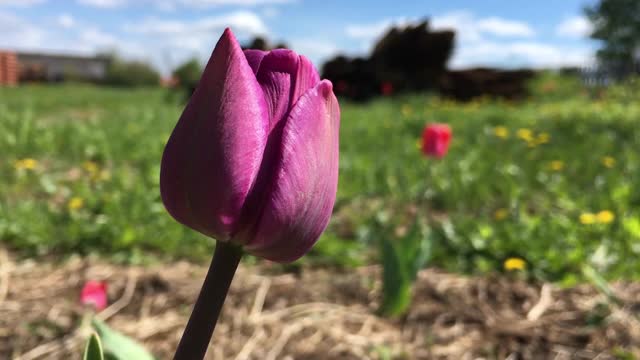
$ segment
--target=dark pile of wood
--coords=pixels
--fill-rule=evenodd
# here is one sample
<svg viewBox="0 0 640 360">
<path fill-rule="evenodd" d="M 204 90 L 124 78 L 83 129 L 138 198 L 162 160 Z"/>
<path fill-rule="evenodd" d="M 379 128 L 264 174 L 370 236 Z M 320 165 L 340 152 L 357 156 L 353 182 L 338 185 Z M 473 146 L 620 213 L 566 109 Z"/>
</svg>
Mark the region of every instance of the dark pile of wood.
<svg viewBox="0 0 640 360">
<path fill-rule="evenodd" d="M 487 68 L 475 68 L 466 70 L 450 71 L 445 72 L 439 81 L 439 89 L 441 94 L 462 101 L 466 101 L 483 96 L 497 97 L 509 99 L 521 99 L 527 96 L 527 81 L 532 78 L 535 72 L 531 70 L 503 70 Z"/>
<path fill-rule="evenodd" d="M 351 58 L 344 56 L 338 56 L 325 63 L 322 69 L 322 77 L 331 80 L 334 84 L 336 93 L 357 100 L 365 100 L 377 95 L 409 91 L 421 91 L 436 88 L 438 80 L 446 70 L 446 64 L 453 51 L 455 33 L 449 30 L 441 31 L 431 31 L 427 20 L 419 24 L 402 28 L 395 27 L 388 31 L 376 44 L 370 56 Z"/>
<path fill-rule="evenodd" d="M 507 70 L 487 68 L 479 68 L 453 71 L 447 69 L 447 63 L 454 50 L 455 31 L 449 30 L 432 31 L 427 20 L 417 25 L 401 28 L 395 27 L 388 31 L 377 43 L 368 57 L 359 57 L 351 58 L 340 55 L 328 61 L 322 68 L 322 77 L 332 81 L 337 95 L 360 101 L 369 99 L 375 96 L 409 92 L 438 91 L 442 94 L 460 101 L 467 101 L 480 96 L 500 97 L 510 99 L 519 99 L 527 96 L 527 82 L 535 73 L 531 70 Z"/>
</svg>

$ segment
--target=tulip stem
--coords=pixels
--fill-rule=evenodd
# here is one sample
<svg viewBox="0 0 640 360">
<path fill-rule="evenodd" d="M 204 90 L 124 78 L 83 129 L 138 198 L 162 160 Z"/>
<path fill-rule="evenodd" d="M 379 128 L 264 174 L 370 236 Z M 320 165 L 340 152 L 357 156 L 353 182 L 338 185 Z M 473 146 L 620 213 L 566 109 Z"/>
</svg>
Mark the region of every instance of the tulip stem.
<svg viewBox="0 0 640 360">
<path fill-rule="evenodd" d="M 203 359 L 206 352 L 230 286 L 242 255 L 242 248 L 227 242 L 217 241 L 214 255 L 202 287 L 175 354 L 173 360 L 192 360 Z"/>
</svg>

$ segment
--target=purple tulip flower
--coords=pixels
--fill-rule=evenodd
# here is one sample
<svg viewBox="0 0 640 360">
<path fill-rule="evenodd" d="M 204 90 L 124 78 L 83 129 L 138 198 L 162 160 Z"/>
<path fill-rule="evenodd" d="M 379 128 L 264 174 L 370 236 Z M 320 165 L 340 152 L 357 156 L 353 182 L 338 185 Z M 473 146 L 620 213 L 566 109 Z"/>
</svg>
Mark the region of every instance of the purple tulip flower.
<svg viewBox="0 0 640 360">
<path fill-rule="evenodd" d="M 162 160 L 160 182 L 162 199 L 169 213 L 179 222 L 217 240 L 241 245 L 248 253 L 277 262 L 294 261 L 309 251 L 327 226 L 336 197 L 338 173 L 339 135 L 339 106 L 330 81 L 320 79 L 317 71 L 308 59 L 290 50 L 280 49 L 267 52 L 255 50 L 242 50 L 231 31 L 227 28 L 215 47 L 197 88 L 179 120 L 165 148 Z"/>
</svg>

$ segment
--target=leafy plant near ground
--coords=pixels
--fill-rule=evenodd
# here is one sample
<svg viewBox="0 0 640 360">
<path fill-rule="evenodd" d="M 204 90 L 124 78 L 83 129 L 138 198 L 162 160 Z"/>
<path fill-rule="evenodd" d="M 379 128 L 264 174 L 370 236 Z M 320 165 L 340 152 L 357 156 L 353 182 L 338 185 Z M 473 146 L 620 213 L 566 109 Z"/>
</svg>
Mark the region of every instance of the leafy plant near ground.
<svg viewBox="0 0 640 360">
<path fill-rule="evenodd" d="M 398 247 L 416 221 L 423 222 L 430 239 L 429 264 L 467 273 L 502 270 L 508 258 L 523 259 L 523 275 L 568 282 L 579 280 L 584 263 L 610 278 L 636 278 L 640 273 L 640 264 L 635 260 L 640 252 L 640 193 L 636 192 L 640 179 L 640 102 L 628 100 L 634 93 L 618 87 L 601 91 L 581 89 L 574 81 L 548 75 L 534 84 L 534 98 L 521 104 L 483 99 L 462 105 L 427 95 L 380 99 L 365 105 L 342 102 L 341 165 L 338 200 L 330 227 L 305 262 L 350 266 L 379 260 L 380 237 Z M 82 253 L 99 253 L 125 261 L 140 262 L 152 256 L 208 259 L 214 242 L 177 224 L 166 213 L 159 198 L 158 171 L 163 147 L 181 111 L 181 104 L 166 102 L 166 94 L 160 89 L 121 90 L 73 85 L 60 87 L 24 87 L 0 90 L 0 241 L 27 255 Z M 442 160 L 425 159 L 417 147 L 421 132 L 426 122 L 448 123 L 454 131 L 449 154 Z M 382 214 L 391 214 L 384 224 L 374 221 Z"/>
</svg>

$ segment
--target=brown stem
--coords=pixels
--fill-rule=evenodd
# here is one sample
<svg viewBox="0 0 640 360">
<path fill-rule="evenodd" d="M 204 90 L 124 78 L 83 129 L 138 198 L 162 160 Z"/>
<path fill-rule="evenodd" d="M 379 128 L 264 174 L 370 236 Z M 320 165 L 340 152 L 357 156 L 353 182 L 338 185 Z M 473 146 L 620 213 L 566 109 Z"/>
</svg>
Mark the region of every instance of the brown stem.
<svg viewBox="0 0 640 360">
<path fill-rule="evenodd" d="M 217 241 L 213 258 L 199 295 L 174 356 L 174 360 L 194 360 L 203 359 L 210 341 L 231 283 L 242 255 L 242 249 L 227 242 Z"/>
</svg>

